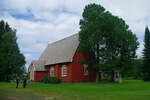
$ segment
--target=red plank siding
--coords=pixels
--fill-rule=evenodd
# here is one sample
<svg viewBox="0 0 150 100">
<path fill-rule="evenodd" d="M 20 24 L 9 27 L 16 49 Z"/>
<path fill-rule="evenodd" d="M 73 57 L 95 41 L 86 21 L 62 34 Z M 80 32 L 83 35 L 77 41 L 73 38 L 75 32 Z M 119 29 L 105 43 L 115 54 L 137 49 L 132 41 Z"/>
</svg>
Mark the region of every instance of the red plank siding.
<svg viewBox="0 0 150 100">
<path fill-rule="evenodd" d="M 96 73 L 95 72 L 91 72 L 87 75 L 84 75 L 83 66 L 83 64 L 78 63 L 83 60 L 87 59 L 87 57 L 82 55 L 78 52 L 78 49 L 73 58 L 73 60 L 71 63 L 67 63 L 59 64 L 51 65 L 47 66 L 48 71 L 46 72 L 35 72 L 34 75 L 34 81 L 41 81 L 43 79 L 44 75 L 46 75 L 50 76 L 50 70 L 52 66 L 55 68 L 55 76 L 61 79 L 63 83 L 64 82 L 82 82 L 95 81 L 96 75 Z M 62 65 L 65 65 L 63 64 L 67 65 L 67 76 L 62 76 Z"/>
<path fill-rule="evenodd" d="M 95 74 L 95 72 L 91 72 L 87 75 L 84 75 L 84 70 L 83 72 L 84 67 L 83 69 L 83 64 L 80 64 L 79 62 L 84 60 L 88 58 L 87 56 L 84 56 L 78 52 L 78 49 L 73 58 L 72 67 L 73 65 L 72 69 L 73 73 L 72 71 L 73 75 L 73 82 L 84 82 L 91 81 L 95 81 L 96 72 Z"/>
<path fill-rule="evenodd" d="M 39 71 L 41 72 L 37 71 L 35 72 L 34 73 L 34 81 L 37 82 L 42 80 L 44 76 L 44 75 L 48 75 L 48 72 L 43 72 Z"/>
</svg>

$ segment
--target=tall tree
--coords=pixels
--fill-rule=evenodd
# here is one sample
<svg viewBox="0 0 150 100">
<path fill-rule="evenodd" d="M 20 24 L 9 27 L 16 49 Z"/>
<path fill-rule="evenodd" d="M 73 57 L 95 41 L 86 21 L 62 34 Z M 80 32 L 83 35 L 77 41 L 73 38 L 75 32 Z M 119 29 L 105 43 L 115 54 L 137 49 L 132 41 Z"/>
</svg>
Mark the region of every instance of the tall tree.
<svg viewBox="0 0 150 100">
<path fill-rule="evenodd" d="M 14 78 L 14 77 L 23 75 L 25 71 L 24 64 L 25 66 L 25 58 L 22 53 L 21 55 L 19 48 L 18 47 L 16 34 L 16 30 L 12 29 L 8 24 L 9 23 L 5 23 L 2 19 L 2 21 L 0 21 L 0 81 L 7 81 Z"/>
<path fill-rule="evenodd" d="M 145 47 L 143 51 L 143 65 L 142 69 L 143 73 L 143 79 L 146 81 L 150 81 L 150 32 L 148 28 L 148 27 L 145 28 L 145 32 L 144 43 L 145 41 L 144 47 Z"/>
<path fill-rule="evenodd" d="M 83 17 L 84 18 L 80 20 L 80 30 L 79 34 L 80 48 L 80 52 L 83 54 L 89 55 L 89 59 L 86 61 L 85 62 L 94 67 L 91 67 L 97 71 L 97 82 L 99 79 L 99 71 L 102 70 L 121 70 L 123 69 L 123 65 L 124 63 L 129 61 L 133 59 L 132 58 L 136 57 L 135 54 L 136 54 L 135 51 L 137 48 L 138 44 L 137 37 L 133 34 L 124 20 L 116 16 L 114 16 L 109 12 L 105 10 L 105 8 L 100 5 L 94 4 L 90 4 L 86 6 L 82 15 Z"/>
</svg>

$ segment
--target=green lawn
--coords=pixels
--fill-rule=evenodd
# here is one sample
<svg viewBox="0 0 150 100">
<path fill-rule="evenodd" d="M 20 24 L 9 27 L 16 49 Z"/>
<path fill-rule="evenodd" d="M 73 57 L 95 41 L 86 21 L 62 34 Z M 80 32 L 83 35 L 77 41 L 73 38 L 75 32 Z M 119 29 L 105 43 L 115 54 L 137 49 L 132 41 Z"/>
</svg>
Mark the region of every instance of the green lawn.
<svg viewBox="0 0 150 100">
<path fill-rule="evenodd" d="M 17 89 L 15 87 L 15 83 L 0 83 L 0 100 L 150 100 L 150 82 L 145 82 L 138 80 L 125 80 L 123 84 L 107 83 L 102 83 L 98 84 L 94 83 L 71 83 L 53 84 L 33 83 L 28 83 L 28 84 L 27 88 L 23 89 L 21 86 Z"/>
</svg>

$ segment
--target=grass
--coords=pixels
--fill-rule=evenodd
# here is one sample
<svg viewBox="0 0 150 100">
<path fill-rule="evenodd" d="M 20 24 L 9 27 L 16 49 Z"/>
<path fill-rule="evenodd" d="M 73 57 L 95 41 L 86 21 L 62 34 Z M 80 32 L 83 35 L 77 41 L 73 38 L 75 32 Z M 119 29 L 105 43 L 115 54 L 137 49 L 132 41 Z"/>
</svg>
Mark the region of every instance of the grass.
<svg viewBox="0 0 150 100">
<path fill-rule="evenodd" d="M 53 84 L 33 83 L 28 83 L 27 88 L 25 88 L 25 89 L 20 86 L 17 90 L 15 87 L 15 83 L 0 83 L 0 100 L 150 100 L 150 83 L 148 82 L 144 82 L 140 80 L 127 80 L 123 82 L 125 83 L 120 84 L 110 83 L 98 83 L 100 84 L 94 83 L 71 83 Z"/>
</svg>

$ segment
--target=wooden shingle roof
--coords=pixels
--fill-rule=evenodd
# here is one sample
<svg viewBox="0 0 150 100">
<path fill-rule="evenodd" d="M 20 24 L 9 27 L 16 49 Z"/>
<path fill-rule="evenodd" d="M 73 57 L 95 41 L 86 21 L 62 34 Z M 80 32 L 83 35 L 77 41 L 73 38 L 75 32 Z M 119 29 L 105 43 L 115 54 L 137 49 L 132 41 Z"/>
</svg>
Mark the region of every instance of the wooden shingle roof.
<svg viewBox="0 0 150 100">
<path fill-rule="evenodd" d="M 27 71 L 31 71 L 29 70 L 32 69 L 35 71 L 46 71 L 45 67 L 44 66 L 45 62 L 41 60 L 33 60 L 30 65 L 28 69 L 30 69 Z"/>
<path fill-rule="evenodd" d="M 45 62 L 45 65 L 50 65 L 55 64 L 68 62 L 72 62 L 73 58 L 74 55 L 79 45 L 78 36 L 78 34 L 73 35 L 71 36 L 61 40 L 48 45 L 47 47 L 42 54 L 39 59 L 39 61 L 41 60 Z"/>
</svg>

